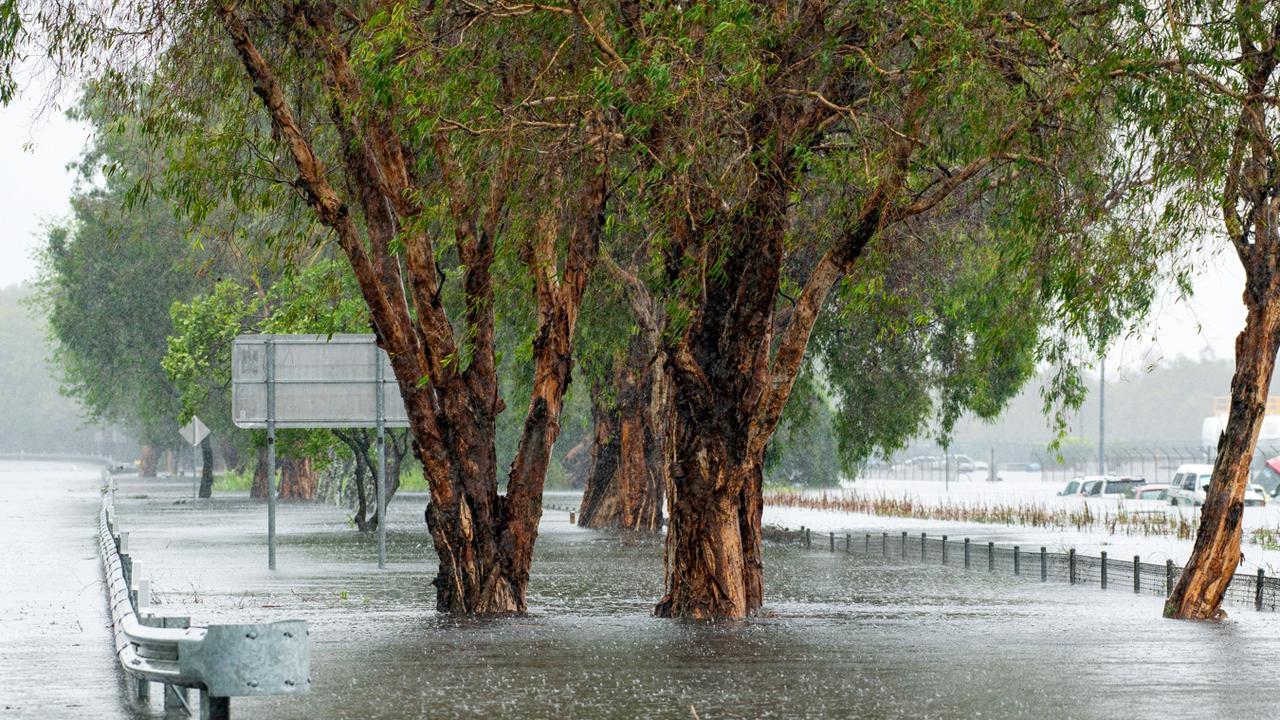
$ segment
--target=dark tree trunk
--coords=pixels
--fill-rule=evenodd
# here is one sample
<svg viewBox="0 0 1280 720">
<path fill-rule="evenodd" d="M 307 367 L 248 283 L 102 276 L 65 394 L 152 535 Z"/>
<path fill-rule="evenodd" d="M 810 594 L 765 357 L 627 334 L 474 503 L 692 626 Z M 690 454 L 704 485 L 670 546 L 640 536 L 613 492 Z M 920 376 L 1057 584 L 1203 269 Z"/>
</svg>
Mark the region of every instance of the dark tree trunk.
<svg viewBox="0 0 1280 720">
<path fill-rule="evenodd" d="M 354 467 L 354 476 L 357 499 L 357 505 L 354 515 L 354 521 L 359 532 L 366 532 L 370 530 L 368 518 L 368 502 L 366 489 L 367 463 L 365 454 L 361 452 L 355 456 Z"/>
<path fill-rule="evenodd" d="M 262 447 L 257 449 L 253 483 L 250 490 L 250 499 L 266 500 L 267 496 L 268 462 L 268 453 L 266 448 Z"/>
<path fill-rule="evenodd" d="M 152 445 L 144 444 L 140 449 L 139 476 L 145 478 L 152 478 L 156 477 L 159 451 Z"/>
<path fill-rule="evenodd" d="M 207 435 L 200 444 L 200 448 L 203 464 L 200 484 L 198 494 L 200 498 L 210 498 L 212 495 L 212 488 L 214 477 L 214 458 L 213 445 L 211 440 Z"/>
</svg>

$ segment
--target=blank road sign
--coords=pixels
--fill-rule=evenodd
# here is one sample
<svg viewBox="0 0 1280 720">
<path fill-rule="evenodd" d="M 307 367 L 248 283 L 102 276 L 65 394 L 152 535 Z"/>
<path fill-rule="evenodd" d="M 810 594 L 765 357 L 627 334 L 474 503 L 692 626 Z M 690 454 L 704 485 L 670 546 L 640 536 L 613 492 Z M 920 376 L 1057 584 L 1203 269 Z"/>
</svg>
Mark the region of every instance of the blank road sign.
<svg viewBox="0 0 1280 720">
<path fill-rule="evenodd" d="M 266 428 L 268 418 L 268 375 L 274 376 L 276 426 L 282 428 L 372 427 L 377 425 L 377 392 L 383 393 L 386 427 L 407 427 L 409 422 L 387 355 L 376 346 L 373 334 L 343 334 L 339 335 L 243 335 L 236 338 L 233 353 L 233 421 L 240 428 Z M 274 373 L 268 373 L 267 340 L 273 345 Z M 377 382 L 379 361 L 382 365 L 382 383 Z"/>
<path fill-rule="evenodd" d="M 187 443 L 193 446 L 199 445 L 210 432 L 209 428 L 196 416 L 193 416 L 190 422 L 181 428 L 180 433 Z"/>
</svg>

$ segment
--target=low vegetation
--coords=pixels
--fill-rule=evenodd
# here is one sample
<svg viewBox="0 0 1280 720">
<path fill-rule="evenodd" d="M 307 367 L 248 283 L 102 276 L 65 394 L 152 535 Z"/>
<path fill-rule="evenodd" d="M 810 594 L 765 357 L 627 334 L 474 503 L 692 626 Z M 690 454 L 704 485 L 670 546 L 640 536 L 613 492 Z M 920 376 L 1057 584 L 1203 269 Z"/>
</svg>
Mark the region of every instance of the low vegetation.
<svg viewBox="0 0 1280 720">
<path fill-rule="evenodd" d="M 945 501 L 941 503 L 927 503 L 907 495 L 896 497 L 883 493 L 871 494 L 851 493 L 829 494 L 825 492 L 818 494 L 789 491 L 765 493 L 765 505 L 916 519 L 1029 527 L 1134 536 L 1163 536 L 1186 540 L 1194 539 L 1199 522 L 1199 512 L 1189 513 L 1130 509 L 1118 503 L 1114 508 L 1096 508 L 1088 504 L 1066 507 L 1053 507 L 1041 501 L 971 502 Z M 1280 527 L 1253 529 L 1245 534 L 1246 541 L 1271 549 L 1280 549 Z"/>
</svg>

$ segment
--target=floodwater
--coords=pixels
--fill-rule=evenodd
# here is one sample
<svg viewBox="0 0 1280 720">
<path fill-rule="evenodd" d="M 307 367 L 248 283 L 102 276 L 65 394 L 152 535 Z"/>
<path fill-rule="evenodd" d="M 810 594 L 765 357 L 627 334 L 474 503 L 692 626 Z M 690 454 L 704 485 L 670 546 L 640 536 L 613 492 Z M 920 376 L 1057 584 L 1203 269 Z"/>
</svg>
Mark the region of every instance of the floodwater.
<svg viewBox="0 0 1280 720">
<path fill-rule="evenodd" d="M 546 511 L 537 551 L 526 617 L 459 622 L 434 614 L 430 581 L 435 563 L 422 521 L 423 497 L 399 497 L 393 506 L 388 570 L 376 570 L 373 541 L 348 528 L 340 509 L 298 504 L 281 505 L 279 572 L 266 571 L 265 507 L 240 498 L 190 504 L 188 483 L 120 479 L 116 502 L 121 525 L 167 611 L 185 611 L 197 623 L 305 618 L 311 627 L 313 692 L 306 696 L 232 700 L 232 712 L 239 718 L 817 718 L 822 717 L 1273 718 L 1280 709 L 1280 616 L 1238 609 L 1222 624 L 1191 624 L 1161 620 L 1160 599 L 862 557 L 772 546 L 766 550 L 768 615 L 744 623 L 677 623 L 648 616 L 660 590 L 661 544 L 573 528 L 562 511 Z M 144 708 L 128 701 L 110 650 L 94 548 L 97 472 L 46 469 L 0 472 L 0 536 L 22 552 L 5 554 L 0 604 L 0 709 L 0 717 L 161 717 L 158 695 Z"/>
</svg>

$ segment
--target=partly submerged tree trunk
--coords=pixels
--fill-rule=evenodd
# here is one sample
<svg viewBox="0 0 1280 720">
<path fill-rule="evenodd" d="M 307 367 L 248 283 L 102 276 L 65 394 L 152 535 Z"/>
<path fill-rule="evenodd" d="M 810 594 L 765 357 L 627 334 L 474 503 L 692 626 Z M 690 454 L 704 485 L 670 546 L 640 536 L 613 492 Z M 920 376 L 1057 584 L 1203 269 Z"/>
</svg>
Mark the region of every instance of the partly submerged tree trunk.
<svg viewBox="0 0 1280 720">
<path fill-rule="evenodd" d="M 145 478 L 152 478 L 156 477 L 159 452 L 154 445 L 147 444 L 143 444 L 140 449 L 139 476 Z"/>
<path fill-rule="evenodd" d="M 615 374 L 617 396 L 611 403 L 598 389 L 592 392 L 593 430 L 591 460 L 578 521 L 580 526 L 593 528 L 614 528 L 653 532 L 660 530 L 663 524 L 663 501 L 668 483 L 671 463 L 669 434 L 671 409 L 668 377 L 661 357 L 633 353 L 629 361 L 618 365 Z"/>
<path fill-rule="evenodd" d="M 1280 59 L 1274 49 L 1280 44 L 1280 23 L 1253 21 L 1259 7 L 1241 1 L 1237 6 L 1236 39 L 1244 59 L 1238 70 L 1246 91 L 1230 99 L 1241 104 L 1230 153 L 1226 159 L 1221 204 L 1224 226 L 1245 271 L 1246 280 L 1243 297 L 1247 312 L 1245 327 L 1235 341 L 1236 365 L 1231 387 L 1231 403 L 1226 427 L 1219 441 L 1218 452 L 1191 557 L 1165 606 L 1165 616 L 1182 619 L 1208 619 L 1221 616 L 1220 605 L 1240 563 L 1244 493 L 1250 481 L 1250 465 L 1265 414 L 1268 394 L 1280 340 L 1280 221 L 1275 210 L 1280 198 L 1280 170 L 1275 161 L 1271 94 Z"/>
<path fill-rule="evenodd" d="M 1219 616 L 1222 600 L 1241 560 L 1242 523 L 1245 491 L 1250 481 L 1250 465 L 1265 414 L 1267 398 L 1280 338 L 1280 297 L 1273 286 L 1260 300 L 1250 303 L 1245 327 L 1236 340 L 1236 367 L 1231 386 L 1231 403 L 1227 424 L 1219 441 L 1218 453 L 1191 557 L 1165 606 L 1165 616 L 1183 619 L 1209 619 Z"/>
<path fill-rule="evenodd" d="M 268 464 L 268 453 L 265 447 L 257 448 L 254 476 L 250 491 L 250 499 L 266 500 L 267 496 Z"/>
<path fill-rule="evenodd" d="M 534 347 L 534 381 L 524 427 L 503 498 L 497 492 L 495 417 L 503 410 L 496 369 L 493 269 L 497 241 L 507 233 L 509 162 L 523 142 L 500 142 L 481 168 L 465 167 L 450 136 L 441 132 L 430 142 L 407 142 L 386 103 L 377 100 L 351 62 L 351 46 L 334 4 L 300 3 L 288 6 L 288 21 L 253 24 L 256 33 L 288 27 L 281 41 L 322 65 L 324 106 L 329 108 L 342 175 L 331 174 L 305 127 L 315 124 L 296 115 L 277 68 L 258 48 L 242 15 L 254 18 L 255 9 L 225 0 L 216 5 L 217 14 L 298 175 L 292 180 L 320 221 L 334 233 L 368 307 L 379 346 L 387 352 L 405 403 L 414 445 L 432 494 L 425 515 L 440 565 L 435 581 L 438 610 L 454 614 L 522 613 L 548 462 L 558 431 L 564 392 L 570 381 L 574 329 L 586 285 L 597 258 L 609 187 L 607 144 L 613 134 L 600 118 L 574 113 L 574 152 L 554 161 L 542 177 L 543 192 L 555 202 L 527 205 L 543 215 L 520 233 L 527 241 L 520 254 L 533 278 L 539 312 Z M 446 194 L 451 237 L 461 267 L 462 317 L 451 315 L 442 302 L 441 284 L 449 277 L 437 266 L 436 222 L 423 222 L 437 211 L 419 204 L 437 188 Z M 527 91 L 517 71 L 503 85 L 510 101 Z M 420 175 L 424 154 L 439 172 Z"/>
<path fill-rule="evenodd" d="M 200 498 L 210 498 L 212 494 L 212 488 L 214 477 L 214 457 L 213 446 L 210 438 L 207 435 L 200 444 L 200 448 L 202 459 L 202 471 L 198 494 Z"/>
<path fill-rule="evenodd" d="M 317 478 L 311 458 L 295 458 L 287 457 L 281 459 L 279 463 L 279 493 L 278 497 L 282 500 L 313 500 L 316 492 Z"/>
</svg>

